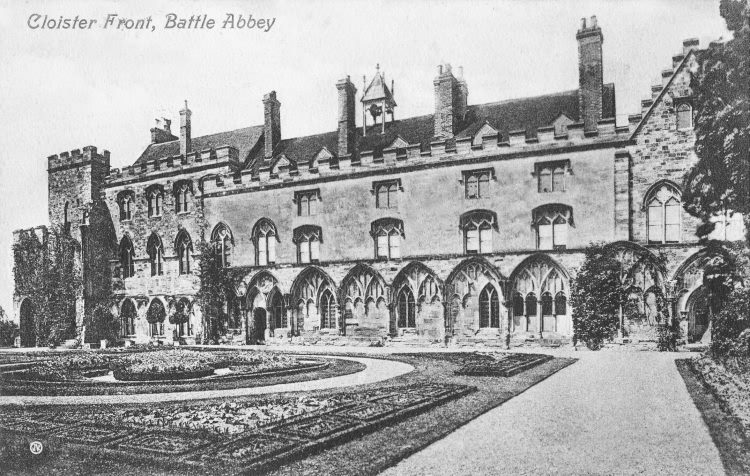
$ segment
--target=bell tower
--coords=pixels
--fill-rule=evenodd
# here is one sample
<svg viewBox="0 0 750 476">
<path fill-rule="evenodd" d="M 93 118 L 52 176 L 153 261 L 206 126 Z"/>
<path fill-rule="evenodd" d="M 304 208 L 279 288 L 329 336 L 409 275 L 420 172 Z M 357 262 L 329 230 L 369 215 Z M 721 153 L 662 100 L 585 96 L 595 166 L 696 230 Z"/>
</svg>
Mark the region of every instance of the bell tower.
<svg viewBox="0 0 750 476">
<path fill-rule="evenodd" d="M 390 90 L 388 87 L 384 75 L 380 70 L 379 63 L 376 67 L 376 73 L 369 86 L 364 89 L 364 93 L 361 101 L 363 104 L 363 136 L 367 135 L 367 117 L 368 112 L 372 118 L 372 124 L 377 125 L 379 116 L 381 119 L 381 133 L 385 133 L 386 114 L 390 114 L 391 123 L 394 119 L 394 109 L 397 105 L 394 99 L 393 91 L 394 89 L 394 82 L 392 81 Z M 363 85 L 366 85 L 366 77 L 363 77 Z"/>
</svg>

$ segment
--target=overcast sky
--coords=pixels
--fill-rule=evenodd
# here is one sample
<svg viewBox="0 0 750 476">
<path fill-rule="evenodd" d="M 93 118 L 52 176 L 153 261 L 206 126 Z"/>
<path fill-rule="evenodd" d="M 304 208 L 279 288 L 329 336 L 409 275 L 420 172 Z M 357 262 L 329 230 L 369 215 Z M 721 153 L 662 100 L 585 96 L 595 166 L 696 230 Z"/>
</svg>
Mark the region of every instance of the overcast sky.
<svg viewBox="0 0 750 476">
<path fill-rule="evenodd" d="M 12 231 L 47 223 L 47 156 L 90 145 L 111 151 L 113 168 L 132 164 L 151 140 L 149 131 L 157 117 L 173 118 L 173 131 L 179 131 L 179 110 L 186 98 L 192 111 L 193 137 L 263 123 L 262 95 L 276 89 L 281 104 L 282 138 L 333 130 L 337 127 L 335 82 L 349 73 L 361 95 L 363 74 L 371 78 L 378 62 L 388 81 L 395 80 L 396 118 L 433 112 L 433 80 L 437 65 L 445 62 L 464 67 L 471 104 L 576 89 L 578 80 L 576 33 L 581 17 L 596 15 L 603 32 L 604 81 L 616 83 L 618 122 L 640 110 L 640 100 L 650 95 L 650 85 L 660 81 L 660 71 L 671 66 L 671 56 L 680 51 L 683 38 L 700 37 L 702 45 L 727 33 L 716 0 L 608 1 L 306 1 L 286 2 L 238 1 L 122 2 L 90 1 L 0 1 L 0 191 L 0 305 L 10 314 L 12 310 Z M 98 20 L 87 30 L 30 29 L 27 22 L 32 14 Z M 169 12 L 183 18 L 202 14 L 216 21 L 213 30 L 164 29 Z M 144 19 L 150 16 L 154 31 L 101 29 L 109 13 L 121 18 Z M 276 20 L 268 31 L 221 28 L 228 15 Z"/>
</svg>

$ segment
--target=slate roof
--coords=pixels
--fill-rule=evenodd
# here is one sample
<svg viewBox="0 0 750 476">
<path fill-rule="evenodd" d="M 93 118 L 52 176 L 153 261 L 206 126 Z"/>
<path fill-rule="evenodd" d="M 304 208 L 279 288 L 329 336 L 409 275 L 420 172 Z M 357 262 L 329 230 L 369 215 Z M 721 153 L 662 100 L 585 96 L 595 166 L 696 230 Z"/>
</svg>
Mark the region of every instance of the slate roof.
<svg viewBox="0 0 750 476">
<path fill-rule="evenodd" d="M 527 130 L 527 137 L 534 137 L 538 128 L 548 126 L 562 113 L 576 121 L 580 121 L 578 89 L 554 94 L 468 106 L 465 118 L 456 137 L 471 137 L 486 123 L 499 131 L 505 141 L 510 131 Z M 295 169 L 298 162 L 309 161 L 325 146 L 335 157 L 338 147 L 338 131 L 281 140 L 274 151 L 274 160 L 265 160 L 263 144 L 263 125 L 195 138 L 191 141 L 195 151 L 229 145 L 239 149 L 240 162 L 256 173 L 261 166 L 271 166 L 282 154 L 290 160 L 290 169 Z M 373 151 L 375 157 L 381 156 L 383 149 L 391 145 L 398 136 L 411 144 L 421 144 L 422 151 L 428 149 L 434 136 L 433 114 L 386 122 L 385 133 L 381 133 L 383 124 L 369 125 L 366 136 L 362 136 L 362 128 L 358 127 L 354 135 L 355 149 L 359 151 Z M 150 160 L 179 154 L 179 140 L 166 143 L 149 145 L 135 164 Z M 610 118 L 615 116 L 615 92 L 613 84 L 605 84 L 603 94 L 603 118 Z"/>
<path fill-rule="evenodd" d="M 238 149 L 241 164 L 247 158 L 253 148 L 257 145 L 263 134 L 264 125 L 260 125 L 198 137 L 192 138 L 192 147 L 193 151 L 199 152 L 206 149 L 214 149 L 224 145 L 228 145 Z M 136 161 L 134 166 L 154 159 L 159 159 L 180 154 L 179 140 L 157 144 L 150 144 Z"/>
<path fill-rule="evenodd" d="M 397 106 L 390 90 L 385 83 L 384 76 L 380 73 L 376 73 L 376 74 L 372 81 L 366 90 L 361 101 L 363 103 L 385 99 L 388 104 L 392 106 Z"/>
</svg>

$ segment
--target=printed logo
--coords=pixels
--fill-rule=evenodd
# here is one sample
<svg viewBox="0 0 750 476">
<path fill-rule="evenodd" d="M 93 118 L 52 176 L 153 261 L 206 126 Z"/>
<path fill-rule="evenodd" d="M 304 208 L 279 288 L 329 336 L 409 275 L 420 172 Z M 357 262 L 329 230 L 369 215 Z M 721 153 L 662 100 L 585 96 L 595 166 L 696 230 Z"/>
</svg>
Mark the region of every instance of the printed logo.
<svg viewBox="0 0 750 476">
<path fill-rule="evenodd" d="M 39 441 L 32 441 L 29 446 L 29 449 L 32 454 L 37 455 L 41 454 L 43 451 L 43 444 Z"/>
</svg>

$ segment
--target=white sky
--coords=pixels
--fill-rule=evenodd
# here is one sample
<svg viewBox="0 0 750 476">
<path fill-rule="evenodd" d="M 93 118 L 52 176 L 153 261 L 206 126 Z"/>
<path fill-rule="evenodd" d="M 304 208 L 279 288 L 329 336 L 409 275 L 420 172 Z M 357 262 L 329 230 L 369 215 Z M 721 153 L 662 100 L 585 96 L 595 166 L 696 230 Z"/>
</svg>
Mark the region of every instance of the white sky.
<svg viewBox="0 0 750 476">
<path fill-rule="evenodd" d="M 90 145 L 111 151 L 114 168 L 132 164 L 149 142 L 155 117 L 173 118 L 173 132 L 179 132 L 179 110 L 186 98 L 193 113 L 193 137 L 263 123 L 261 96 L 275 89 L 281 102 L 282 138 L 334 130 L 337 124 L 336 81 L 348 74 L 362 94 L 362 74 L 371 78 L 379 62 L 387 80 L 396 80 L 397 119 L 433 112 L 433 80 L 438 64 L 445 62 L 464 67 L 471 104 L 576 89 L 578 80 L 576 32 L 581 18 L 596 15 L 604 35 L 604 81 L 616 83 L 618 121 L 640 110 L 640 100 L 650 95 L 650 85 L 660 81 L 660 71 L 671 66 L 671 56 L 680 51 L 683 38 L 700 37 L 702 45 L 727 33 L 716 0 L 606 1 L 297 1 L 293 2 L 231 1 L 76 1 L 0 1 L 0 227 L 0 306 L 12 313 L 12 230 L 47 223 L 47 187 L 46 156 Z M 88 30 L 31 30 L 26 23 L 32 13 L 97 19 L 98 24 Z M 182 17 L 204 14 L 217 20 L 214 30 L 164 30 L 164 18 L 170 12 Z M 156 31 L 119 31 L 99 28 L 109 12 L 130 18 L 152 17 Z M 220 29 L 227 14 L 277 19 L 270 31 Z"/>
</svg>

